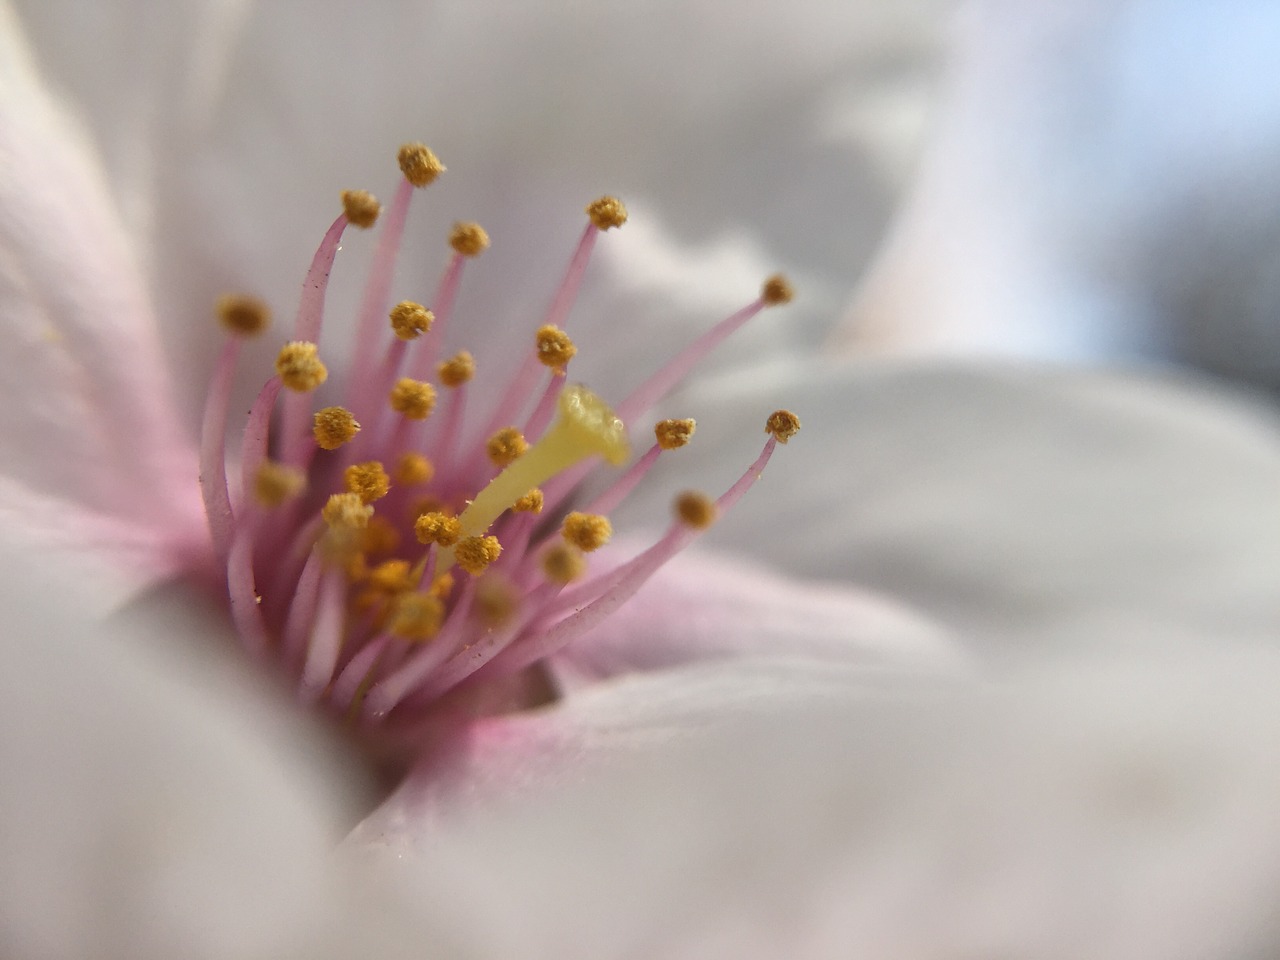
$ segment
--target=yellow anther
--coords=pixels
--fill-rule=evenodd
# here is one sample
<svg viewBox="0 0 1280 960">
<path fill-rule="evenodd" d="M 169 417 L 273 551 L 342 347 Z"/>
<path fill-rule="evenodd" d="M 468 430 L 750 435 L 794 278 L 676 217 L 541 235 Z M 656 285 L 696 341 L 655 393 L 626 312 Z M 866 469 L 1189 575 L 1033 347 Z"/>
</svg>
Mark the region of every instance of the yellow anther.
<svg viewBox="0 0 1280 960">
<path fill-rule="evenodd" d="M 274 508 L 300 495 L 306 489 L 306 475 L 300 469 L 266 459 L 257 469 L 254 476 L 253 494 L 257 502 L 263 507 Z"/>
<path fill-rule="evenodd" d="M 291 341 L 283 347 L 277 357 L 275 369 L 285 387 L 298 392 L 309 392 L 324 383 L 327 378 L 327 369 L 318 357 L 318 349 L 315 343 L 303 341 Z"/>
<path fill-rule="evenodd" d="M 497 560 L 501 553 L 502 548 L 496 537 L 490 535 L 465 537 L 454 546 L 454 558 L 458 566 L 469 574 L 476 575 L 484 572 L 490 564 Z"/>
<path fill-rule="evenodd" d="M 488 248 L 490 241 L 486 231 L 476 222 L 455 222 L 449 238 L 450 245 L 455 252 L 465 257 L 476 257 Z"/>
<path fill-rule="evenodd" d="M 344 472 L 344 483 L 348 492 L 357 494 L 364 503 L 372 503 L 386 496 L 390 489 L 390 479 L 381 462 L 377 461 L 349 465 Z"/>
<path fill-rule="evenodd" d="M 392 409 L 409 419 L 416 420 L 426 419 L 434 409 L 436 394 L 434 387 L 429 383 L 408 378 L 400 378 L 390 392 L 389 399 Z"/>
<path fill-rule="evenodd" d="M 448 388 L 456 388 L 469 381 L 474 377 L 476 368 L 474 359 L 468 351 L 462 351 L 452 357 L 440 363 L 437 368 L 440 381 L 442 385 Z"/>
<path fill-rule="evenodd" d="M 394 477 L 396 483 L 405 486 L 423 485 L 429 482 L 434 476 L 435 470 L 433 464 L 425 455 L 415 452 L 410 452 L 402 455 L 398 461 Z"/>
<path fill-rule="evenodd" d="M 545 550 L 541 557 L 541 566 L 545 578 L 552 583 L 567 584 L 580 579 L 586 572 L 587 562 L 581 551 L 565 543 L 555 543 Z"/>
<path fill-rule="evenodd" d="M 249 295 L 226 294 L 219 297 L 215 306 L 216 315 L 225 329 L 232 334 L 242 336 L 255 336 L 267 329 L 271 321 L 271 312 L 265 302 Z"/>
<path fill-rule="evenodd" d="M 445 618 L 445 608 L 440 599 L 429 594 L 413 592 L 399 595 L 396 599 L 388 628 L 389 632 L 395 636 L 408 641 L 423 642 L 431 639 L 439 633 Z"/>
<path fill-rule="evenodd" d="M 677 496 L 674 502 L 674 512 L 679 521 L 690 528 L 701 530 L 708 528 L 715 522 L 718 514 L 715 502 L 704 494 L 694 491 L 688 491 Z"/>
<path fill-rule="evenodd" d="M 428 592 L 432 595 L 442 600 L 446 599 L 453 588 L 455 582 L 452 573 L 446 573 L 436 576 Z"/>
<path fill-rule="evenodd" d="M 362 548 L 364 552 L 375 555 L 389 553 L 396 549 L 399 544 L 401 537 L 399 530 L 388 520 L 384 517 L 376 515 L 369 520 L 362 537 Z"/>
<path fill-rule="evenodd" d="M 342 560 L 343 569 L 350 582 L 358 582 L 366 578 L 369 574 L 369 568 L 364 554 L 358 551 L 346 553 Z M 334 533 L 330 530 L 330 536 Z"/>
<path fill-rule="evenodd" d="M 788 440 L 798 433 L 801 426 L 799 418 L 792 412 L 785 410 L 778 410 L 771 414 L 766 423 L 765 432 L 774 436 L 779 443 L 786 444 Z"/>
<path fill-rule="evenodd" d="M 315 412 L 313 423 L 313 434 L 318 446 L 325 450 L 334 450 L 353 439 L 360 429 L 360 425 L 349 410 L 338 406 L 330 406 Z"/>
<path fill-rule="evenodd" d="M 449 508 L 445 501 L 436 496 L 425 496 L 416 500 L 408 510 L 406 514 L 410 523 L 414 523 L 421 516 L 428 513 L 442 513 L 448 516 L 455 516 L 455 512 Z"/>
<path fill-rule="evenodd" d="M 370 586 L 380 591 L 391 594 L 400 593 L 413 590 L 416 585 L 416 578 L 412 576 L 412 569 L 409 561 L 401 559 L 392 559 L 380 563 L 369 572 L 368 577 Z"/>
<path fill-rule="evenodd" d="M 584 513 L 575 511 L 568 514 L 564 519 L 561 532 L 564 540 L 585 552 L 597 550 L 608 542 L 612 534 L 612 527 L 610 521 L 602 515 Z"/>
<path fill-rule="evenodd" d="M 415 187 L 424 187 L 432 183 L 446 168 L 426 145 L 419 142 L 404 144 L 398 151 L 398 163 L 404 177 Z"/>
<path fill-rule="evenodd" d="M 529 445 L 520 431 L 514 427 L 507 427 L 497 431 L 487 442 L 486 447 L 487 454 L 491 462 L 498 467 L 506 467 L 513 463 L 529 449 Z"/>
<path fill-rule="evenodd" d="M 543 492 L 539 489 L 535 488 L 520 498 L 515 501 L 512 508 L 514 512 L 524 512 L 538 514 L 542 512 L 544 505 L 544 497 Z"/>
<path fill-rule="evenodd" d="M 586 207 L 585 211 L 594 225 L 601 230 L 606 230 L 613 227 L 619 227 L 625 223 L 628 216 L 626 208 L 620 199 L 610 196 L 603 196 L 594 201 Z"/>
<path fill-rule="evenodd" d="M 543 365 L 562 373 L 569 362 L 576 354 L 577 348 L 567 333 L 553 325 L 545 325 L 536 332 L 536 356 Z"/>
<path fill-rule="evenodd" d="M 505 469 L 481 491 L 459 516 L 465 535 L 481 534 L 518 499 L 550 478 L 590 456 L 598 455 L 617 466 L 630 455 L 624 424 L 601 399 L 581 385 L 570 385 L 561 391 L 558 401 L 559 418 L 526 453 Z"/>
<path fill-rule="evenodd" d="M 762 286 L 761 299 L 766 305 L 771 306 L 789 303 L 794 297 L 794 291 L 788 280 L 779 273 L 768 278 Z"/>
<path fill-rule="evenodd" d="M 484 626 L 493 629 L 501 627 L 511 622 L 519 611 L 520 603 L 520 593 L 512 583 L 498 573 L 492 573 L 479 580 L 475 593 L 473 607 L 477 617 Z"/>
<path fill-rule="evenodd" d="M 420 304 L 412 301 L 402 301 L 390 310 L 389 317 L 393 331 L 400 340 L 413 340 L 429 330 L 434 318 L 433 313 Z"/>
<path fill-rule="evenodd" d="M 421 544 L 436 544 L 441 547 L 450 547 L 458 543 L 462 536 L 463 530 L 459 519 L 440 512 L 428 512 L 420 515 L 414 523 L 414 533 Z"/>
<path fill-rule="evenodd" d="M 692 419 L 667 419 L 658 422 L 655 426 L 655 437 L 660 448 L 664 450 L 673 450 L 687 445 L 695 433 L 696 421 Z"/>
<path fill-rule="evenodd" d="M 330 528 L 352 530 L 366 528 L 374 512 L 373 507 L 365 504 L 357 494 L 352 493 L 332 494 L 322 510 L 322 517 Z"/>
<path fill-rule="evenodd" d="M 364 190 L 347 190 L 342 192 L 341 197 L 344 213 L 348 221 L 353 225 L 359 228 L 366 229 L 373 226 L 379 217 L 381 208 L 379 202 L 373 194 Z"/>
</svg>

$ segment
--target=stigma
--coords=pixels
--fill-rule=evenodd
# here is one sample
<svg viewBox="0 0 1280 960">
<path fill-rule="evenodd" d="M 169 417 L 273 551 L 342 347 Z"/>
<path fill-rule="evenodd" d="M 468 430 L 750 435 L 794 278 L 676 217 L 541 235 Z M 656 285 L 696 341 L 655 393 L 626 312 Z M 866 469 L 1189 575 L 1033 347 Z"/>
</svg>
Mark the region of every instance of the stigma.
<svg viewBox="0 0 1280 960">
<path fill-rule="evenodd" d="M 598 237 L 625 224 L 628 211 L 618 198 L 602 197 L 585 206 L 586 222 L 545 316 L 532 318 L 517 367 L 497 374 L 479 369 L 462 336 L 449 329 L 465 267 L 484 254 L 491 237 L 477 222 L 456 222 L 447 236 L 445 266 L 436 289 L 392 304 L 390 289 L 413 197 L 446 172 L 433 151 L 415 142 L 398 151 L 401 179 L 386 208 L 366 190 L 348 190 L 304 277 L 296 318 L 233 446 L 228 443 L 231 388 L 245 338 L 264 335 L 272 315 L 266 303 L 242 294 L 221 297 L 215 311 L 228 335 L 208 392 L 201 451 L 201 484 L 214 550 L 225 570 L 230 612 L 244 647 L 274 666 L 303 700 L 364 727 L 421 721 L 447 694 L 526 671 L 597 628 L 665 563 L 725 516 L 760 477 L 776 447 L 796 436 L 800 419 L 781 409 L 763 416 L 767 440 L 736 483 L 716 498 L 692 490 L 676 497 L 665 533 L 629 560 L 599 562 L 614 535 L 613 515 L 661 458 L 693 442 L 694 420 L 645 418 L 722 341 L 765 308 L 790 302 L 792 287 L 782 276 L 769 277 L 744 307 L 705 331 L 626 396 L 612 401 L 569 375 L 583 360 L 566 326 Z M 347 227 L 367 229 L 382 223 L 356 325 L 352 366 L 331 381 L 322 343 L 328 282 Z M 580 492 L 593 471 L 609 475 L 594 498 L 584 502 Z M 487 416 L 464 418 L 467 403 L 490 401 Z M 637 457 L 631 443 L 647 433 L 650 440 Z"/>
</svg>

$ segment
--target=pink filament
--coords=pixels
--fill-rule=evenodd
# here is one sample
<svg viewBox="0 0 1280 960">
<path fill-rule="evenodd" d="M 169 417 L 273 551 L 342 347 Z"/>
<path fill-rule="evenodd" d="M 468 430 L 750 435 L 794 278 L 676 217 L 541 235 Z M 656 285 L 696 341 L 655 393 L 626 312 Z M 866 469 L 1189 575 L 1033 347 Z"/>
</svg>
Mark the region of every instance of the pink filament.
<svg viewBox="0 0 1280 960">
<path fill-rule="evenodd" d="M 241 339 L 231 335 L 224 344 L 211 381 L 203 415 L 200 458 L 200 484 L 212 543 L 219 565 L 225 566 L 230 551 L 235 525 L 226 478 L 226 437 L 231 387 L 241 348 Z"/>
<path fill-rule="evenodd" d="M 375 361 L 390 304 L 390 291 L 413 190 L 412 184 L 402 178 L 383 220 L 383 226 L 375 252 L 359 314 L 355 347 L 355 353 L 348 390 L 349 405 L 355 410 L 363 409 L 367 398 L 367 384 L 374 370 Z"/>
</svg>

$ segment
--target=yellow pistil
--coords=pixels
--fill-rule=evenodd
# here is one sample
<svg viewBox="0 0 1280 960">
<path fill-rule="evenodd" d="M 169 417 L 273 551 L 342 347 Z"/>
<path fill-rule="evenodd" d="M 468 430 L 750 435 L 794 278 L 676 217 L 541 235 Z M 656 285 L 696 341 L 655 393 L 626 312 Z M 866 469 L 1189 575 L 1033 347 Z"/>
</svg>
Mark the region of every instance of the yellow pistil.
<svg viewBox="0 0 1280 960">
<path fill-rule="evenodd" d="M 780 444 L 784 444 L 799 432 L 801 426 L 799 418 L 792 412 L 785 410 L 778 410 L 771 414 L 766 423 L 765 432 L 774 436 Z"/>
<path fill-rule="evenodd" d="M 718 513 L 714 500 L 699 492 L 689 491 L 677 496 L 674 502 L 674 513 L 681 523 L 696 530 L 705 530 L 715 522 Z"/>
<path fill-rule="evenodd" d="M 404 593 L 413 590 L 417 581 L 412 575 L 412 567 L 408 560 L 392 559 L 383 562 L 374 567 L 368 574 L 369 586 L 388 594 Z"/>
<path fill-rule="evenodd" d="M 568 514 L 564 519 L 561 532 L 565 541 L 586 552 L 597 550 L 608 542 L 612 534 L 612 527 L 610 521 L 602 515 L 584 513 L 575 511 Z"/>
<path fill-rule="evenodd" d="M 366 528 L 375 508 L 368 505 L 355 493 L 332 494 L 321 511 L 323 519 L 331 529 L 360 530 Z"/>
<path fill-rule="evenodd" d="M 610 196 L 603 196 L 594 201 L 586 207 L 585 211 L 594 225 L 602 231 L 614 227 L 619 227 L 625 223 L 628 215 L 625 207 L 620 199 Z"/>
<path fill-rule="evenodd" d="M 412 592 L 399 595 L 395 601 L 388 630 L 392 635 L 408 641 L 423 642 L 430 640 L 439 633 L 445 618 L 445 607 L 440 599 L 427 593 Z"/>
<path fill-rule="evenodd" d="M 497 431 L 487 442 L 486 449 L 489 459 L 495 466 L 506 467 L 513 463 L 529 449 L 529 445 L 520 431 L 514 427 L 507 427 Z"/>
<path fill-rule="evenodd" d="M 318 349 L 315 343 L 304 341 L 292 341 L 284 345 L 278 355 L 275 365 L 276 371 L 285 387 L 298 392 L 309 392 L 324 383 L 327 378 L 327 369 L 318 357 Z"/>
<path fill-rule="evenodd" d="M 541 557 L 541 565 L 544 577 L 550 582 L 564 585 L 580 579 L 586 573 L 587 561 L 580 551 L 566 543 L 556 543 L 545 550 Z"/>
<path fill-rule="evenodd" d="M 427 512 L 420 515 L 414 523 L 415 536 L 421 544 L 435 544 L 441 547 L 452 547 L 461 539 L 463 531 L 459 519 L 440 512 Z"/>
<path fill-rule="evenodd" d="M 425 381 L 419 381 L 409 378 L 400 378 L 390 392 L 389 399 L 392 409 L 409 419 L 416 420 L 426 419 L 434 409 L 436 394 L 433 386 Z"/>
<path fill-rule="evenodd" d="M 488 248 L 490 241 L 486 231 L 476 222 L 456 222 L 453 226 L 449 239 L 450 245 L 455 252 L 465 257 L 476 257 Z"/>
<path fill-rule="evenodd" d="M 344 483 L 348 492 L 357 494 L 364 503 L 372 503 L 386 496 L 390 489 L 390 479 L 380 461 L 372 461 L 348 466 L 344 472 Z"/>
<path fill-rule="evenodd" d="M 419 142 L 404 144 L 399 150 L 397 158 L 402 174 L 415 187 L 424 187 L 432 183 L 446 168 L 427 146 Z"/>
<path fill-rule="evenodd" d="M 432 312 L 420 304 L 413 301 L 400 301 L 389 313 L 390 323 L 395 334 L 400 340 L 411 341 L 429 330 L 434 319 Z"/>
<path fill-rule="evenodd" d="M 498 559 L 502 549 L 496 537 L 490 535 L 465 537 L 454 546 L 454 559 L 459 567 L 470 574 L 477 575 L 484 572 L 490 564 Z"/>
<path fill-rule="evenodd" d="M 353 439 L 360 429 L 360 425 L 349 410 L 339 406 L 332 406 L 321 409 L 315 413 L 313 421 L 313 434 L 318 446 L 325 450 L 334 450 Z"/>
<path fill-rule="evenodd" d="M 769 306 L 781 305 L 791 302 L 794 297 L 794 291 L 788 280 L 780 274 L 769 277 L 763 284 L 761 298 L 764 303 Z"/>
<path fill-rule="evenodd" d="M 477 584 L 474 600 L 473 609 L 480 622 L 490 629 L 497 629 L 510 623 L 519 611 L 519 592 L 512 583 L 496 572 L 482 578 Z"/>
<path fill-rule="evenodd" d="M 695 433 L 696 421 L 692 419 L 667 419 L 658 422 L 655 426 L 655 435 L 659 447 L 664 450 L 673 450 L 687 445 Z"/>
<path fill-rule="evenodd" d="M 306 489 L 306 475 L 300 469 L 266 459 L 257 469 L 254 476 L 254 497 L 261 506 L 268 508 L 274 508 L 300 495 Z"/>
<path fill-rule="evenodd" d="M 438 375 L 442 385 L 447 388 L 454 389 L 470 381 L 475 376 L 476 366 L 473 356 L 468 351 L 462 351 L 452 357 L 440 363 L 437 368 Z"/>
<path fill-rule="evenodd" d="M 535 488 L 516 501 L 512 506 L 513 512 L 522 512 L 540 514 L 544 506 L 544 495 L 540 489 Z"/>
<path fill-rule="evenodd" d="M 403 486 L 413 486 L 426 484 L 434 477 L 435 471 L 434 466 L 425 455 L 415 452 L 410 452 L 402 455 L 399 459 L 394 476 L 395 482 Z"/>
<path fill-rule="evenodd" d="M 567 333 L 554 325 L 545 325 L 536 332 L 536 356 L 540 363 L 562 374 L 567 364 L 576 354 L 577 348 Z"/>
<path fill-rule="evenodd" d="M 224 294 L 218 298 L 215 308 L 216 315 L 223 326 L 230 333 L 240 336 L 255 336 L 263 332 L 271 323 L 271 311 L 264 301 L 252 296 L 237 294 Z"/>
<path fill-rule="evenodd" d="M 372 193 L 364 190 L 347 190 L 342 192 L 341 197 L 344 214 L 349 222 L 358 228 L 367 229 L 373 226 L 379 217 L 381 209 L 380 203 Z"/>
</svg>

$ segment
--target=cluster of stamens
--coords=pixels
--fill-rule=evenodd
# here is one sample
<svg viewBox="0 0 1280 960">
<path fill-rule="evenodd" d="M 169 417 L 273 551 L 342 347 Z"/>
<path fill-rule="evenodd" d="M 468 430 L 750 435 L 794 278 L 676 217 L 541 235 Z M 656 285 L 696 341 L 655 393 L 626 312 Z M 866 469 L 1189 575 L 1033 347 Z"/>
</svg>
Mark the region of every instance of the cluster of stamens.
<svg viewBox="0 0 1280 960">
<path fill-rule="evenodd" d="M 765 447 L 736 483 L 717 499 L 691 492 L 678 496 L 668 532 L 632 559 L 593 573 L 589 557 L 614 536 L 609 518 L 661 456 L 691 442 L 694 420 L 666 419 L 654 425 L 652 446 L 590 503 L 569 510 L 574 493 L 597 458 L 619 467 L 631 457 L 625 420 L 643 416 L 711 350 L 764 307 L 789 301 L 791 289 L 780 276 L 767 280 L 759 297 L 703 334 L 615 407 L 565 376 L 578 350 L 564 326 L 598 235 L 626 222 L 623 203 L 608 196 L 587 206 L 588 222 L 525 361 L 507 381 L 481 432 L 465 430 L 463 413 L 477 365 L 469 352 L 439 357 L 466 261 L 483 254 L 490 238 L 477 223 L 456 223 L 450 237 L 452 252 L 430 307 L 409 300 L 390 305 L 390 284 L 414 189 L 433 182 L 444 168 L 426 146 L 411 143 L 400 150 L 401 182 L 387 211 L 358 320 L 355 358 L 343 404 L 321 407 L 312 400 L 329 375 L 318 347 L 328 278 L 346 226 L 371 227 L 383 211 L 365 190 L 342 193 L 343 209 L 318 248 L 306 278 L 292 337 L 279 351 L 274 372 L 253 403 L 239 448 L 239 482 L 229 483 L 227 425 L 230 392 L 242 340 L 267 328 L 266 305 L 250 297 L 224 296 L 217 309 L 229 337 L 215 372 L 205 413 L 201 480 L 213 543 L 225 571 L 234 622 L 248 649 L 281 665 L 302 696 L 362 722 L 415 717 L 460 685 L 494 680 L 524 670 L 595 628 L 665 563 L 735 504 L 760 475 L 777 443 L 785 443 L 800 427 L 795 415 L 780 410 L 768 417 Z"/>
</svg>

